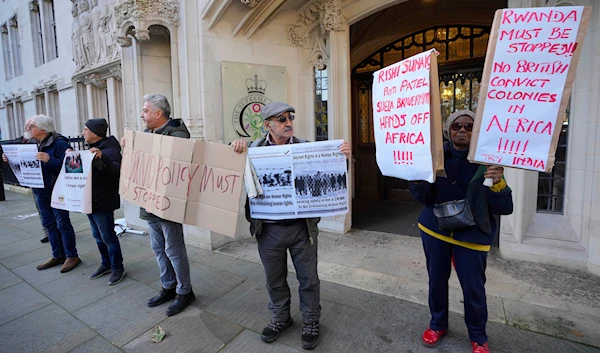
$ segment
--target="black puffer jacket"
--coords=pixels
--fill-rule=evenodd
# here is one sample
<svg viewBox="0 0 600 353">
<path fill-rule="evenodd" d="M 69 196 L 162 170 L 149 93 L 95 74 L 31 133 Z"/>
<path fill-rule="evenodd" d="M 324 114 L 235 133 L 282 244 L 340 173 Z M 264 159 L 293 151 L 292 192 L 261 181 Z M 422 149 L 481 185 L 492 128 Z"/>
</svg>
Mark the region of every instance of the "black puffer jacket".
<svg viewBox="0 0 600 353">
<path fill-rule="evenodd" d="M 122 157 L 120 144 L 112 135 L 89 146 L 99 148 L 102 153 L 102 157 L 94 159 L 92 163 L 92 213 L 103 212 L 112 212 L 120 207 L 119 183 L 120 175 L 120 169 Z"/>
</svg>

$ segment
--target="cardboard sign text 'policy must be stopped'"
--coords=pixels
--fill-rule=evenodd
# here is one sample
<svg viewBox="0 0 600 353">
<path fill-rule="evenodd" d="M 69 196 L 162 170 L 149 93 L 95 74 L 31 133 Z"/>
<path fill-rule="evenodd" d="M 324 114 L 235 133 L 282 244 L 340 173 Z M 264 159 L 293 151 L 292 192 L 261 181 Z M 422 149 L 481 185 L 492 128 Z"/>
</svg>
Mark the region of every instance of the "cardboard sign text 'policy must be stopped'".
<svg viewBox="0 0 600 353">
<path fill-rule="evenodd" d="M 246 158 L 246 154 L 236 154 L 230 146 L 221 144 L 126 130 L 121 170 L 120 193 L 127 201 L 144 208 L 149 212 L 161 218 L 175 222 L 198 226 L 229 236 L 235 236 Z"/>
</svg>

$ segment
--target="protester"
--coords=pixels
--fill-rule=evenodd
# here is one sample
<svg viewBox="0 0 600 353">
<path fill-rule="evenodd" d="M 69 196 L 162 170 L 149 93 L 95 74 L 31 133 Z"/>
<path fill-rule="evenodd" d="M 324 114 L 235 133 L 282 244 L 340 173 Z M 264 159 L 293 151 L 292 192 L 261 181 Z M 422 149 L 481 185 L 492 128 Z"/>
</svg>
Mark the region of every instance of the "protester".
<svg viewBox="0 0 600 353">
<path fill-rule="evenodd" d="M 93 279 L 98 278 L 106 274 L 111 273 L 108 284 L 114 285 L 122 281 L 126 274 L 123 265 L 122 253 L 118 237 L 114 229 L 114 210 L 120 208 L 119 181 L 120 177 L 121 147 L 116 139 L 112 136 L 106 137 L 108 127 L 107 120 L 100 118 L 87 120 L 83 132 L 83 137 L 90 146 L 90 152 L 95 154 L 92 164 L 92 213 L 88 214 L 93 236 L 96 241 L 101 257 L 101 266 L 89 277 Z"/>
<path fill-rule="evenodd" d="M 512 213 L 513 207 L 511 191 L 503 177 L 503 168 L 499 166 L 485 166 L 470 163 L 467 159 L 474 119 L 474 113 L 468 110 L 461 110 L 450 115 L 444 126 L 444 135 L 450 141 L 444 145 L 445 170 L 448 177 L 438 177 L 433 185 L 424 181 L 409 183 L 411 193 L 424 207 L 418 219 L 426 260 L 429 277 L 429 303 L 431 318 L 429 328 L 422 334 L 422 343 L 428 347 L 436 347 L 448 329 L 448 282 L 453 261 L 463 291 L 465 319 L 474 353 L 482 353 L 489 352 L 486 324 L 488 316 L 485 289 L 485 272 L 487 256 L 498 226 L 494 215 L 507 215 Z M 472 212 L 472 217 L 460 218 L 463 225 L 451 230 L 447 225 L 442 230 L 440 225 L 449 220 L 443 210 L 447 201 L 457 205 L 464 199 Z M 484 178 L 493 178 L 493 187 L 487 187 L 483 185 Z M 434 215 L 434 208 L 438 216 Z M 463 221 L 468 218 L 470 222 Z"/>
<path fill-rule="evenodd" d="M 51 208 L 51 196 L 53 187 L 62 167 L 65 151 L 70 148 L 68 141 L 62 136 L 54 131 L 55 127 L 54 119 L 45 115 L 34 115 L 26 123 L 24 136 L 26 140 L 33 139 L 38 143 L 38 152 L 35 159 L 42 162 L 41 168 L 45 188 L 32 188 L 38 209 L 42 219 L 42 225 L 47 230 L 52 250 L 52 258 L 36 267 L 39 271 L 62 264 L 60 272 L 64 273 L 72 270 L 81 263 L 77 253 L 75 233 L 70 220 L 68 211 Z M 5 156 L 2 157 L 6 161 Z"/>
<path fill-rule="evenodd" d="M 250 223 L 250 232 L 257 238 L 259 255 L 265 270 L 267 287 L 270 299 L 269 308 L 272 313 L 272 319 L 269 325 L 264 329 L 261 337 L 264 342 L 270 343 L 277 339 L 281 332 L 292 324 L 290 313 L 290 289 L 287 282 L 287 250 L 289 250 L 299 281 L 300 308 L 303 318 L 302 347 L 309 350 L 317 347 L 319 336 L 319 322 L 321 310 L 320 301 L 320 283 L 317 272 L 317 239 L 319 218 L 295 219 L 280 220 L 276 221 L 250 218 L 249 202 L 246 202 L 246 217 Z M 250 147 L 258 147 L 307 142 L 293 136 L 294 108 L 284 103 L 271 103 L 263 108 L 262 112 L 267 133 L 263 139 L 251 142 Z M 237 153 L 242 153 L 247 150 L 248 144 L 244 139 L 232 141 L 232 146 Z M 350 143 L 344 142 L 340 147 L 340 152 L 349 157 L 351 153 Z"/>
<path fill-rule="evenodd" d="M 162 289 L 159 294 L 148 300 L 147 305 L 151 307 L 157 306 L 175 298 L 174 302 L 168 307 L 166 314 L 170 316 L 180 313 L 196 299 L 192 289 L 189 262 L 185 245 L 182 224 L 169 221 L 158 217 L 140 208 L 140 218 L 147 220 L 150 230 L 151 246 L 154 252 L 159 266 Z M 170 119 L 171 108 L 166 97 L 159 94 L 151 94 L 143 97 L 145 102 L 141 116 L 147 126 L 146 132 L 184 138 L 190 138 L 190 133 L 181 119 Z M 122 144 L 126 143 L 123 138 Z"/>
</svg>

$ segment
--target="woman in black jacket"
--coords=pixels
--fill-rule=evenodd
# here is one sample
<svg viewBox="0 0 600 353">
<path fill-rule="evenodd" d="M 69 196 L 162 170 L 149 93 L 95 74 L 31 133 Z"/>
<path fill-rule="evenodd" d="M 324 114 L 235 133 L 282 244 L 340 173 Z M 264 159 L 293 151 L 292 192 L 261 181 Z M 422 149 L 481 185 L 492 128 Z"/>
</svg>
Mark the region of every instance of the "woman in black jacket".
<svg viewBox="0 0 600 353">
<path fill-rule="evenodd" d="M 424 205 L 418 221 L 423 243 L 429 277 L 429 305 L 432 318 L 428 329 L 423 333 L 422 342 L 426 347 L 435 347 L 447 332 L 448 326 L 448 282 L 451 271 L 451 263 L 454 259 L 455 268 L 463 291 L 465 318 L 474 353 L 482 353 L 489 352 L 485 328 L 487 320 L 487 307 L 485 291 L 485 272 L 487 256 L 498 226 L 494 215 L 507 215 L 513 212 L 512 194 L 503 177 L 503 168 L 498 166 L 486 166 L 470 163 L 467 159 L 474 119 L 474 113 L 468 110 L 454 112 L 447 120 L 444 127 L 444 135 L 450 141 L 444 145 L 445 169 L 447 177 L 438 177 L 433 185 L 423 181 L 410 183 L 410 190 L 414 197 Z M 475 225 L 449 231 L 441 230 L 434 212 L 434 205 L 456 200 L 466 199 L 472 211 Z M 493 187 L 487 187 L 482 184 L 485 178 L 493 178 Z"/>
</svg>

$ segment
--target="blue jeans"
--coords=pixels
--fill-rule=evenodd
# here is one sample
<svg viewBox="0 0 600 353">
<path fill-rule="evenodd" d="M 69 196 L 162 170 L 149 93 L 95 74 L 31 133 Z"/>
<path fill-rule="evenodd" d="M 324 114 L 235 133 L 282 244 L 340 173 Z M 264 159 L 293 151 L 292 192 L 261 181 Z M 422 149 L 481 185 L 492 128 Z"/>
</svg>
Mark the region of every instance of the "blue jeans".
<svg viewBox="0 0 600 353">
<path fill-rule="evenodd" d="M 119 240 L 114 229 L 114 213 L 112 212 L 99 212 L 88 214 L 89 221 L 91 226 L 92 234 L 96 241 L 101 257 L 103 267 L 109 267 L 113 270 L 123 269 L 123 262 L 122 253 Z"/>
<path fill-rule="evenodd" d="M 176 285 L 176 293 L 182 295 L 188 294 L 192 289 L 190 275 L 190 266 L 184 241 L 183 228 L 182 224 L 172 222 L 164 220 L 148 220 L 148 224 L 150 228 L 151 247 L 155 254 L 160 272 L 160 277 L 163 288 L 168 289 L 173 289 Z"/>
<path fill-rule="evenodd" d="M 70 220 L 68 211 L 51 208 L 51 194 L 45 193 L 45 189 L 41 189 L 42 193 L 34 191 L 34 195 L 42 220 L 43 227 L 47 229 L 48 235 L 52 250 L 52 254 L 53 258 L 77 257 L 76 240 L 75 233 Z"/>
</svg>

